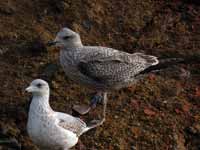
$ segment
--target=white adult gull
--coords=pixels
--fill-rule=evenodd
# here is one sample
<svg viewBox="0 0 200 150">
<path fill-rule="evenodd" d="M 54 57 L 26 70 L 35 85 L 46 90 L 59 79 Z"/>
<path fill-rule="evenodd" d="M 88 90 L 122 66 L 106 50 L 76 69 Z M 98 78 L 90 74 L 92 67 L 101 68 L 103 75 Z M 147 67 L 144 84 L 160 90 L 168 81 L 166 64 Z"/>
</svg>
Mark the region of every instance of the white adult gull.
<svg viewBox="0 0 200 150">
<path fill-rule="evenodd" d="M 140 73 L 146 69 L 152 66 L 157 65 L 159 61 L 158 61 L 157 57 L 140 53 L 135 53 L 131 54 L 111 48 L 98 46 L 84 46 L 81 41 L 79 34 L 73 31 L 68 28 L 63 28 L 58 32 L 56 37 L 54 41 L 49 43 L 49 45 L 55 45 L 60 47 L 60 62 L 67 76 L 74 81 L 80 84 L 91 88 L 96 90 L 97 94 L 93 98 L 90 106 L 84 109 L 80 106 L 76 106 L 73 108 L 81 114 L 85 114 L 90 110 L 91 106 L 95 106 L 98 101 L 103 98 L 103 102 L 104 106 L 103 115 L 105 119 L 105 115 L 107 100 L 107 92 L 111 90 L 118 89 L 129 86 L 134 83 L 140 79 L 144 77 L 144 73 Z"/>
<path fill-rule="evenodd" d="M 67 150 L 74 146 L 78 141 L 79 136 L 86 132 L 87 131 L 97 126 L 98 125 L 87 126 L 85 122 L 78 118 L 65 113 L 53 111 L 49 104 L 49 97 L 50 91 L 48 83 L 46 81 L 39 79 L 35 79 L 25 91 L 30 92 L 34 95 L 33 96 L 30 106 L 28 117 L 27 130 L 30 137 L 35 144 L 42 150 Z"/>
</svg>

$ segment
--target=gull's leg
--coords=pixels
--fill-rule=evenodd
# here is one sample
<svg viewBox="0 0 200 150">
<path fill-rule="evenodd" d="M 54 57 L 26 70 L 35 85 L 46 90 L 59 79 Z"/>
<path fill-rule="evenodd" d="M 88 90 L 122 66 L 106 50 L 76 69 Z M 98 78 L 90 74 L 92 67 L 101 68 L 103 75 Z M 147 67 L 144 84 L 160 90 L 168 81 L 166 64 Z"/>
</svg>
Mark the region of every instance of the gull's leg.
<svg viewBox="0 0 200 150">
<path fill-rule="evenodd" d="M 103 95 L 103 119 L 105 122 L 106 114 L 107 105 L 108 97 L 107 99 L 107 94 L 106 91 Z"/>
<path fill-rule="evenodd" d="M 95 108 L 98 102 L 99 103 L 102 101 L 103 97 L 102 96 L 102 92 L 97 92 L 91 100 L 90 106 L 93 108 Z"/>
<path fill-rule="evenodd" d="M 100 120 L 93 120 L 91 121 L 89 126 L 88 126 L 90 129 L 95 128 L 101 125 L 105 122 L 106 116 L 107 101 L 108 101 L 107 97 L 107 93 L 105 91 L 103 94 L 103 118 Z"/>
<path fill-rule="evenodd" d="M 88 130 L 95 128 L 103 124 L 105 120 L 105 118 L 104 118 L 100 120 L 93 120 L 90 122 L 89 123 L 88 127 L 89 129 Z"/>
<path fill-rule="evenodd" d="M 96 107 L 97 103 L 101 102 L 103 98 L 102 95 L 102 93 L 101 92 L 97 92 L 97 94 L 95 94 L 91 101 L 90 105 L 89 106 L 85 105 L 75 105 L 73 106 L 73 110 L 81 115 L 84 115 L 88 113 L 91 109 Z"/>
</svg>

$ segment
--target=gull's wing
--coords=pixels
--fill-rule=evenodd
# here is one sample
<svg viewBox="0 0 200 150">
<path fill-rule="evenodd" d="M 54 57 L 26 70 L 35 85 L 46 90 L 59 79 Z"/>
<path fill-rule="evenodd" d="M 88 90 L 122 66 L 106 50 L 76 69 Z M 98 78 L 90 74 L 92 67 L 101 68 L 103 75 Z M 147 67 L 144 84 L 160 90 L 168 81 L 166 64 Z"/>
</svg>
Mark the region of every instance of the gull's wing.
<svg viewBox="0 0 200 150">
<path fill-rule="evenodd" d="M 58 125 L 63 128 L 67 130 L 69 130 L 76 134 L 78 136 L 80 136 L 87 128 L 86 123 L 80 119 L 76 117 L 71 116 L 71 115 L 59 112 L 55 112 L 56 118 L 59 120 Z"/>
<path fill-rule="evenodd" d="M 83 74 L 96 82 L 111 85 L 116 82 L 121 82 L 128 81 L 138 74 L 142 71 L 151 66 L 154 65 L 158 64 L 158 60 L 155 56 L 147 55 L 141 53 L 137 53 L 131 54 L 115 50 L 110 48 L 98 47 L 86 47 L 87 50 L 91 48 L 90 52 L 82 60 L 78 65 L 79 71 Z"/>
</svg>

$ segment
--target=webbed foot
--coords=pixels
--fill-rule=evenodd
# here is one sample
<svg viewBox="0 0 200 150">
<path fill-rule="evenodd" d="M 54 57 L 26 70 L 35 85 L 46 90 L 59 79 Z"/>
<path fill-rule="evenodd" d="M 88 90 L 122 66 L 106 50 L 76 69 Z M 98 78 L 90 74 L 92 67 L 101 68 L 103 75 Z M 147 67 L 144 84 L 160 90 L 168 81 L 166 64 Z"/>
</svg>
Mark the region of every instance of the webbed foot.
<svg viewBox="0 0 200 150">
<path fill-rule="evenodd" d="M 86 114 L 91 110 L 91 106 L 83 105 L 74 105 L 72 108 L 73 110 L 81 115 L 85 115 Z"/>
</svg>

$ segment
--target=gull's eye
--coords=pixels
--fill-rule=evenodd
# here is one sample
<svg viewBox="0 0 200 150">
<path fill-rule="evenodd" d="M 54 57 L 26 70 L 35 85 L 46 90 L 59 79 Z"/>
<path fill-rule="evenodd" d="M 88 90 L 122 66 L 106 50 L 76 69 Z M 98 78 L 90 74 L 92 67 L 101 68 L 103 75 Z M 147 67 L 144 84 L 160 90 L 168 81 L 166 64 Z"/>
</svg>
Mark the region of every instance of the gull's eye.
<svg viewBox="0 0 200 150">
<path fill-rule="evenodd" d="M 63 39 L 66 40 L 70 38 L 70 36 L 64 36 Z"/>
<path fill-rule="evenodd" d="M 40 83 L 39 82 L 36 86 L 39 88 L 41 88 L 42 84 Z"/>
</svg>

